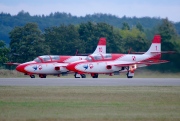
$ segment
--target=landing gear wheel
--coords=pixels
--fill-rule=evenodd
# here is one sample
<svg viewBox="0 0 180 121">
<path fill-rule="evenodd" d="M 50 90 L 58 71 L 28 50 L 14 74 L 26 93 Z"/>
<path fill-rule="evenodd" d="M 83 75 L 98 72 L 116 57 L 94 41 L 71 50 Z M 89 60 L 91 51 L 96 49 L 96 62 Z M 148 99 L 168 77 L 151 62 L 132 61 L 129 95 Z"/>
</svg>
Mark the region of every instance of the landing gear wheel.
<svg viewBox="0 0 180 121">
<path fill-rule="evenodd" d="M 75 73 L 74 76 L 74 78 L 80 78 L 79 74 L 77 73 Z"/>
<path fill-rule="evenodd" d="M 85 74 L 81 74 L 75 73 L 74 76 L 76 78 L 86 78 L 86 75 Z"/>
<path fill-rule="evenodd" d="M 98 74 L 96 72 L 95 74 L 91 74 L 92 78 L 98 78 Z"/>
<path fill-rule="evenodd" d="M 40 74 L 39 77 L 42 78 L 46 78 L 46 74 Z"/>
<path fill-rule="evenodd" d="M 81 74 L 82 79 L 83 78 L 86 78 L 86 75 L 85 74 Z"/>
<path fill-rule="evenodd" d="M 133 78 L 133 76 L 127 76 L 127 78 Z"/>
<path fill-rule="evenodd" d="M 134 73 L 132 73 L 128 71 L 127 75 L 126 73 L 127 77 L 128 78 L 133 78 Z M 132 74 L 133 74 L 133 75 L 132 76 Z"/>
<path fill-rule="evenodd" d="M 35 78 L 35 75 L 30 75 L 31 78 Z"/>
</svg>

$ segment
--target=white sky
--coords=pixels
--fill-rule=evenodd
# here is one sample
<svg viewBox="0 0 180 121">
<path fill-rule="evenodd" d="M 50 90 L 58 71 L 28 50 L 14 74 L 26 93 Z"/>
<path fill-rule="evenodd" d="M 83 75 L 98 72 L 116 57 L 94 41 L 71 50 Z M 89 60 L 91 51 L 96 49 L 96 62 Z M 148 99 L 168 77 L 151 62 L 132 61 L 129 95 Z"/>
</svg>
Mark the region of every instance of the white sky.
<svg viewBox="0 0 180 121">
<path fill-rule="evenodd" d="M 19 11 L 23 10 L 30 13 L 30 15 L 48 15 L 52 12 L 63 12 L 70 13 L 73 15 L 80 16 L 84 16 L 87 14 L 101 13 L 105 13 L 115 15 L 119 17 L 125 16 L 130 17 L 135 17 L 133 16 L 140 17 L 155 17 L 166 18 L 166 17 L 170 20 L 176 22 L 180 22 L 180 0 L 0 0 L 0 12 L 9 13 L 12 15 L 16 15 Z"/>
</svg>

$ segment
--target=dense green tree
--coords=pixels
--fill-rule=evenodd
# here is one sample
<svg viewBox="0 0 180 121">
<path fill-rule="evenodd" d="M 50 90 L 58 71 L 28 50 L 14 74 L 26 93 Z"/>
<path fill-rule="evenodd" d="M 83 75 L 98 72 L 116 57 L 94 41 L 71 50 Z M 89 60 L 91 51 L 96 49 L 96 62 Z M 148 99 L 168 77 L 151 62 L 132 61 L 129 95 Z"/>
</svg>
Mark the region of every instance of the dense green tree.
<svg viewBox="0 0 180 121">
<path fill-rule="evenodd" d="M 167 18 L 165 19 L 163 19 L 162 23 L 158 28 L 160 36 L 161 35 L 163 42 L 172 41 L 170 40 L 174 37 L 178 37 L 176 36 L 178 35 L 174 26 Z"/>
<path fill-rule="evenodd" d="M 21 27 L 15 27 L 10 33 L 10 38 L 11 40 L 10 45 L 11 53 L 10 51 L 11 56 L 11 60 L 15 62 L 20 62 L 29 61 L 33 59 L 37 56 L 44 54 L 49 54 L 49 46 L 45 44 L 45 40 L 41 32 L 38 28 L 37 24 L 33 23 L 27 23 L 25 26 Z"/>
<path fill-rule="evenodd" d="M 79 30 L 80 39 L 84 42 L 85 53 L 93 53 L 91 52 L 95 49 L 95 45 L 97 45 L 98 39 L 101 37 L 105 37 L 105 36 L 99 33 L 98 32 L 100 28 L 98 28 L 96 23 L 88 22 L 89 23 L 84 23 L 80 24 L 78 31 Z M 104 33 L 103 31 L 102 33 Z"/>
<path fill-rule="evenodd" d="M 147 50 L 148 48 L 148 41 L 147 41 L 145 33 L 142 32 L 138 29 L 134 27 L 135 28 L 133 28 L 130 30 L 120 30 L 120 33 L 122 37 L 123 41 L 124 54 L 125 53 L 127 53 L 130 48 L 132 50 L 130 51 L 137 52 L 143 52 Z"/>
<path fill-rule="evenodd" d="M 123 25 L 121 29 L 124 30 L 130 30 L 130 27 L 128 23 L 127 22 L 123 22 Z"/>
<path fill-rule="evenodd" d="M 120 52 L 121 44 L 122 40 L 121 42 L 121 36 L 118 34 L 114 32 L 113 28 L 114 27 L 110 25 L 105 23 L 99 23 L 87 22 L 89 23 L 84 23 L 80 24 L 79 29 L 80 38 L 83 42 L 84 41 L 85 48 L 85 52 L 88 53 L 92 53 L 95 49 L 97 45 L 99 38 L 104 37 L 107 39 L 107 52 Z"/>
<path fill-rule="evenodd" d="M 136 27 L 139 31 L 144 32 L 144 29 L 142 25 L 138 22 L 136 25 Z"/>
<path fill-rule="evenodd" d="M 6 46 L 5 42 L 2 40 L 0 40 L 0 65 L 1 65 L 9 60 L 8 59 L 9 50 Z"/>
<path fill-rule="evenodd" d="M 180 22 L 178 22 L 174 24 L 178 34 L 180 35 Z"/>
<path fill-rule="evenodd" d="M 42 32 L 45 28 L 57 26 L 62 25 L 62 24 L 67 25 L 71 24 L 76 25 L 83 23 L 85 23 L 89 21 L 97 23 L 106 23 L 117 28 L 122 28 L 123 22 L 124 22 L 128 23 L 130 27 L 135 26 L 138 22 L 143 26 L 144 30 L 153 28 L 153 27 L 159 25 L 157 24 L 161 23 L 161 19 L 159 18 L 142 17 L 142 18 L 133 17 L 129 17 L 123 16 L 125 17 L 120 18 L 114 15 L 98 13 L 90 15 L 87 15 L 83 17 L 72 16 L 70 13 L 59 12 L 51 13 L 48 15 L 37 15 L 31 16 L 29 13 L 22 10 L 16 15 L 11 15 L 7 13 L 0 13 L 0 29 L 1 27 L 0 34 L 0 41 L 1 39 L 4 40 L 8 45 L 10 41 L 8 33 L 16 27 L 19 26 L 23 26 L 31 22 L 37 23 Z M 178 24 L 174 24 L 177 26 L 178 26 Z"/>
<path fill-rule="evenodd" d="M 46 41 L 50 47 L 50 52 L 51 54 L 64 55 L 70 55 L 75 54 L 76 50 L 83 51 L 83 44 L 80 40 L 79 38 L 79 34 L 77 29 L 78 28 L 73 25 L 62 25 L 58 27 L 52 27 L 45 29 L 45 33 L 44 34 Z"/>
<path fill-rule="evenodd" d="M 150 68 L 160 70 L 164 72 L 172 70 L 170 71 L 180 71 L 180 62 L 179 64 L 180 58 L 179 59 L 180 55 L 180 39 L 177 33 L 173 24 L 174 23 L 172 23 L 166 18 L 167 19 L 163 19 L 163 21 L 161 25 L 159 25 L 158 30 L 158 31 L 161 36 L 161 42 L 162 40 L 161 49 L 163 51 L 176 51 L 176 53 L 174 54 L 164 54 L 162 55 L 162 59 L 167 60 L 171 61 L 170 62 L 166 64 L 163 64 L 155 66 L 150 67 Z"/>
</svg>

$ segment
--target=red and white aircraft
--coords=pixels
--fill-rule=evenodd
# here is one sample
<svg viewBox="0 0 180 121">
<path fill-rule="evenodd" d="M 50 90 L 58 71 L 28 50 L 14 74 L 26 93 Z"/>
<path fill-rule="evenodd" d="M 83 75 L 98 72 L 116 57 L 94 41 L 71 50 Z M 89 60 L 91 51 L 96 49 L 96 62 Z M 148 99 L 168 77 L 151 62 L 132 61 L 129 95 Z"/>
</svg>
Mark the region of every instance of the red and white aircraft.
<svg viewBox="0 0 180 121">
<path fill-rule="evenodd" d="M 109 75 L 115 74 L 115 75 L 120 73 L 121 72 L 127 71 L 127 78 L 132 78 L 134 75 L 134 71 L 139 67 L 150 66 L 148 65 L 164 63 L 169 62 L 165 60 L 160 60 L 161 56 L 161 36 L 159 35 L 155 35 L 151 45 L 148 51 L 143 54 L 107 54 L 101 53 L 89 55 L 86 59 L 87 60 L 82 60 L 74 62 L 68 64 L 66 68 L 79 74 L 86 74 L 84 73 L 92 74 L 90 75 L 94 78 L 98 78 L 98 74 L 111 74 Z"/>
<path fill-rule="evenodd" d="M 63 75 L 68 74 L 66 73 L 70 71 L 65 67 L 69 64 L 67 63 L 73 62 L 79 60 L 83 60 L 88 56 L 71 56 L 53 55 L 44 55 L 36 58 L 32 61 L 20 64 L 14 63 L 18 65 L 16 68 L 16 70 L 25 74 L 26 75 L 30 75 L 31 78 L 35 78 L 35 74 L 39 75 L 40 78 L 46 78 L 46 75 L 58 75 L 62 74 Z M 99 53 L 100 54 L 105 54 L 106 52 L 106 39 L 104 38 L 100 38 L 98 44 L 98 45 L 96 49 L 93 54 Z M 83 78 L 85 78 L 85 75 L 83 74 L 80 76 Z"/>
</svg>

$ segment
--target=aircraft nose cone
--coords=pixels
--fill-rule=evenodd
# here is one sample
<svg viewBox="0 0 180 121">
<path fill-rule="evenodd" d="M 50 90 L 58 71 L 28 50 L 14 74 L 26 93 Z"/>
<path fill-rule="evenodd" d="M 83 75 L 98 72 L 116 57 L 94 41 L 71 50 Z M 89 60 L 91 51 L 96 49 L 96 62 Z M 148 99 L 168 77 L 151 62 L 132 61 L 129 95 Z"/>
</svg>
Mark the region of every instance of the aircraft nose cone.
<svg viewBox="0 0 180 121">
<path fill-rule="evenodd" d="M 20 64 L 20 66 L 19 64 L 16 68 L 17 71 L 21 72 L 25 72 L 24 68 L 26 67 L 24 66 Z"/>
<path fill-rule="evenodd" d="M 65 67 L 70 71 L 79 72 L 81 71 L 76 68 L 78 64 L 84 63 L 88 61 L 84 60 L 79 60 L 81 61 L 72 62 L 74 63 L 70 63 Z"/>
</svg>

